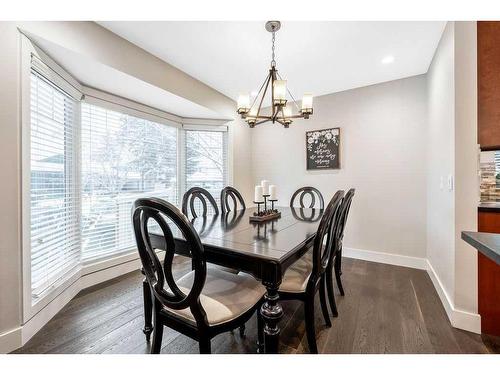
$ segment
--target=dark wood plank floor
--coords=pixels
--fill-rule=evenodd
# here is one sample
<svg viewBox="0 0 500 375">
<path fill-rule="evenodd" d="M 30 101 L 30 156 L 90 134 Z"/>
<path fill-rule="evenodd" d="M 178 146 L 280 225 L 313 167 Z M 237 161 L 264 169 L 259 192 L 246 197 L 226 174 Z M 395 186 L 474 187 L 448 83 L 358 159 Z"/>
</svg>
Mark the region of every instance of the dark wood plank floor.
<svg viewBox="0 0 500 375">
<path fill-rule="evenodd" d="M 318 349 L 323 353 L 500 353 L 500 338 L 478 335 L 452 328 L 427 273 L 423 271 L 351 259 L 344 259 L 343 277 L 346 297 L 337 296 L 339 317 L 332 319 L 332 327 L 326 329 L 319 308 L 316 313 Z M 80 293 L 17 353 L 147 353 L 149 349 L 141 329 L 143 325 L 142 296 L 142 278 L 139 272 L 135 272 L 88 289 Z M 303 310 L 299 302 L 283 302 L 285 314 L 282 322 L 281 353 L 308 353 Z M 255 316 L 247 323 L 246 338 L 240 338 L 238 332 L 219 335 L 212 342 L 213 353 L 254 353 L 256 349 L 256 321 Z M 198 353 L 198 346 L 196 342 L 165 327 L 162 353 Z M 190 269 L 190 263 L 180 261 L 178 273 L 182 274 Z"/>
</svg>

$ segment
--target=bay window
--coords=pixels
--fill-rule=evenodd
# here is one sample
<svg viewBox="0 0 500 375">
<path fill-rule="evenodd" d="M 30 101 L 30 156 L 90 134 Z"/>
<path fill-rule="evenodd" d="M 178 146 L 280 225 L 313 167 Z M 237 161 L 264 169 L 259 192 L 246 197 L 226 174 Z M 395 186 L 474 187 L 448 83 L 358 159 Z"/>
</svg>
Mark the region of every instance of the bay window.
<svg viewBox="0 0 500 375">
<path fill-rule="evenodd" d="M 179 206 L 181 195 L 192 186 L 200 186 L 208 190 L 219 201 L 220 190 L 227 184 L 227 130 L 225 126 L 182 125 L 181 118 L 82 86 L 53 61 L 23 38 L 23 47 L 28 53 L 22 55 L 23 74 L 22 79 L 23 106 L 22 110 L 23 126 L 22 136 L 23 158 L 22 178 L 23 188 L 23 275 L 24 323 L 29 320 L 48 304 L 57 304 L 51 311 L 62 307 L 82 287 L 76 282 L 83 277 L 116 266 L 132 269 L 129 263 L 138 259 L 130 217 L 132 202 L 141 197 L 159 197 Z M 101 276 L 94 278 L 101 281 L 107 276 Z M 93 284 L 87 278 L 84 285 Z"/>
</svg>

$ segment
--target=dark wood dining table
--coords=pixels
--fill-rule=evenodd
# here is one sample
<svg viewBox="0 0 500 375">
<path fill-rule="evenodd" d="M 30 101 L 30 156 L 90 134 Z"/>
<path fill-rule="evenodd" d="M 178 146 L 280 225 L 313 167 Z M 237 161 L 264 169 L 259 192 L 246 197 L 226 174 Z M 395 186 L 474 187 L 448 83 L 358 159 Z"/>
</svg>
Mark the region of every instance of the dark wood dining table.
<svg viewBox="0 0 500 375">
<path fill-rule="evenodd" d="M 249 273 L 262 282 L 266 289 L 261 312 L 264 323 L 264 343 L 260 343 L 259 351 L 266 353 L 277 353 L 279 348 L 280 322 L 283 315 L 282 307 L 279 301 L 279 287 L 286 269 L 301 257 L 313 242 L 323 211 L 319 209 L 282 207 L 276 207 L 281 213 L 281 217 L 274 220 L 262 223 L 251 223 L 249 217 L 254 214 L 255 208 L 249 208 L 217 215 L 194 218 L 191 221 L 202 242 L 207 262 Z M 173 231 L 176 243 L 176 252 L 182 255 L 189 256 L 189 252 L 185 245 L 185 239 Z M 163 236 L 151 230 L 150 235 L 152 246 L 157 249 L 165 249 L 165 241 Z"/>
</svg>

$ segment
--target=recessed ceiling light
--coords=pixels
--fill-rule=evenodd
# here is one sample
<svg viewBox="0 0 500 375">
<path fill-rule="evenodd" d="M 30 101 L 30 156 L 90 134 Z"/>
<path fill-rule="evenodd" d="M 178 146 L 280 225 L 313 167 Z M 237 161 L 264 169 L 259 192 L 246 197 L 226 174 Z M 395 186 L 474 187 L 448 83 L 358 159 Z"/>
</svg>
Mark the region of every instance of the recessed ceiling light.
<svg viewBox="0 0 500 375">
<path fill-rule="evenodd" d="M 386 56 L 381 60 L 382 65 L 383 64 L 389 64 L 394 62 L 395 60 L 394 56 L 390 55 Z"/>
</svg>

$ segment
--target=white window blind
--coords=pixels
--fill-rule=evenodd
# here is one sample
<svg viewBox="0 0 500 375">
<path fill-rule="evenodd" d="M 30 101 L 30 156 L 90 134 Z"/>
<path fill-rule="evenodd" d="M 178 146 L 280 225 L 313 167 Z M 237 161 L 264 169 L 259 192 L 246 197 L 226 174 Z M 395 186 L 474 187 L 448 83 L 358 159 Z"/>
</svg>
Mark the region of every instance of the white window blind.
<svg viewBox="0 0 500 375">
<path fill-rule="evenodd" d="M 74 268 L 79 264 L 80 258 L 79 198 L 77 165 L 78 151 L 75 145 L 75 139 L 78 129 L 77 120 L 78 102 L 60 89 L 52 84 L 36 71 L 32 69 L 30 79 L 30 238 L 31 260 L 31 287 L 33 304 Z"/>
<path fill-rule="evenodd" d="M 220 192 L 227 184 L 227 132 L 223 131 L 191 130 L 185 130 L 185 186 L 187 190 L 193 187 L 201 187 L 209 191 L 214 197 L 220 207 Z"/>
<path fill-rule="evenodd" d="M 82 103 L 81 114 L 82 124 L 82 255 L 84 260 L 106 257 L 136 249 L 131 222 L 131 205 L 138 197 L 160 197 L 177 205 L 177 128 L 139 118 L 86 103 Z"/>
</svg>

